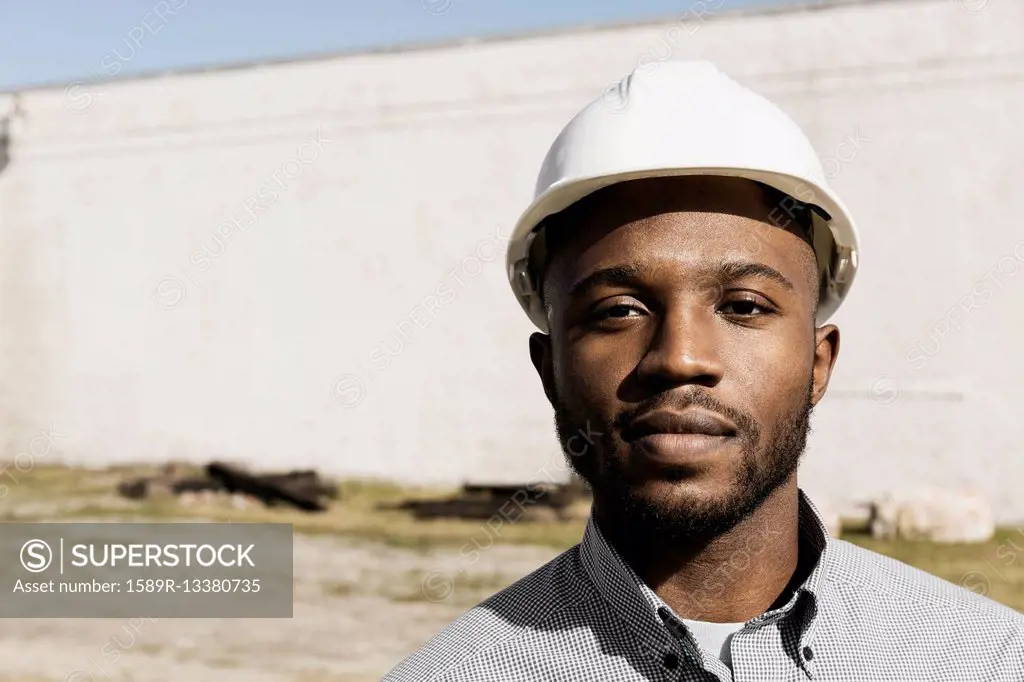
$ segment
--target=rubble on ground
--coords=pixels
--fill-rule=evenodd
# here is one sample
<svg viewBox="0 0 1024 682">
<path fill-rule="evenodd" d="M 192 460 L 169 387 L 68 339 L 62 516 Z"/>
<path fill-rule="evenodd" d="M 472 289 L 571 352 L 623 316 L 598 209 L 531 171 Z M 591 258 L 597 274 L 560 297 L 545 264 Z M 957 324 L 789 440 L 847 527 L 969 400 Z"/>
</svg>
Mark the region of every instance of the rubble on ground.
<svg viewBox="0 0 1024 682">
<path fill-rule="evenodd" d="M 296 470 L 280 473 L 257 474 L 220 462 L 210 462 L 203 469 L 201 474 L 188 474 L 178 465 L 168 465 L 159 476 L 135 478 L 123 481 L 118 485 L 118 493 L 129 499 L 143 499 L 175 496 L 185 506 L 207 503 L 224 498 L 229 499 L 232 507 L 243 508 L 256 501 L 268 507 L 284 505 L 311 512 L 327 510 L 328 500 L 337 498 L 337 486 L 323 480 L 315 470 Z"/>
<path fill-rule="evenodd" d="M 890 540 L 896 539 L 927 540 L 939 543 L 980 543 L 991 539 L 995 533 L 994 515 L 990 505 L 982 495 L 973 491 L 962 491 L 924 487 L 884 493 L 871 500 L 871 533 L 876 538 Z"/>
<path fill-rule="evenodd" d="M 479 484 L 465 484 L 459 494 L 444 499 L 406 500 L 394 508 L 410 511 L 417 519 L 448 518 L 473 519 L 488 519 L 498 515 L 517 522 L 547 522 L 574 519 L 578 514 L 580 505 L 575 503 L 589 501 L 590 495 L 586 487 L 575 481 L 566 483 Z"/>
</svg>

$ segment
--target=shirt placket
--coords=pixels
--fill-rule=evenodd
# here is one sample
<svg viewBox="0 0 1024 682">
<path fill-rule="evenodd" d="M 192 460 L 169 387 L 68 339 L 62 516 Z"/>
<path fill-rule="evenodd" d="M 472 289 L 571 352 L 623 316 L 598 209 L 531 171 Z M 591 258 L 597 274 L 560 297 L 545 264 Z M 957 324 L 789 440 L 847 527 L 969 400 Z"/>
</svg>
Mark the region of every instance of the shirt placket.
<svg viewBox="0 0 1024 682">
<path fill-rule="evenodd" d="M 776 659 L 777 665 L 790 671 L 785 680 L 813 680 L 815 669 L 812 641 L 815 624 L 816 605 L 812 595 L 797 593 L 787 605 L 778 610 L 767 613 L 753 620 L 733 638 L 731 646 L 735 647 L 746 632 L 748 636 L 741 641 L 747 645 L 732 653 L 734 668 L 739 667 L 742 674 L 734 677 L 735 682 L 760 682 L 766 659 L 773 658 L 788 651 L 783 659 Z M 778 628 L 778 638 L 794 642 L 787 647 L 784 643 L 782 648 L 766 644 L 750 643 L 750 635 L 765 628 Z M 748 661 L 752 658 L 756 660 L 753 676 L 744 676 L 751 670 L 737 661 Z M 748 651 L 752 645 L 757 651 Z"/>
<path fill-rule="evenodd" d="M 658 614 L 675 641 L 681 649 L 684 663 L 690 666 L 689 670 L 684 669 L 680 677 L 674 678 L 685 681 L 694 680 L 709 681 L 713 679 L 719 682 L 733 682 L 732 674 L 722 661 L 712 656 L 704 656 L 691 632 L 667 607 L 663 606 L 658 609 Z"/>
<path fill-rule="evenodd" d="M 818 626 L 817 612 L 818 608 L 817 600 L 812 598 L 808 595 L 800 615 L 800 621 L 798 627 L 799 636 L 796 653 L 799 664 L 808 679 L 813 679 L 816 671 L 816 648 L 814 636 Z"/>
</svg>

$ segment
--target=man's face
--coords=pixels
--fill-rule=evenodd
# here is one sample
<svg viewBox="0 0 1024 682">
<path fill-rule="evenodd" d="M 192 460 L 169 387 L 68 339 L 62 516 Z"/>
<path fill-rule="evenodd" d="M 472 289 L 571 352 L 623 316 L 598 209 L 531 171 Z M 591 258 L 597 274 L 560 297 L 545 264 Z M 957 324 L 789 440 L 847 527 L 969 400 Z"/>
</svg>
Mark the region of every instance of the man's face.
<svg viewBox="0 0 1024 682">
<path fill-rule="evenodd" d="M 830 326 L 814 331 L 817 273 L 813 252 L 794 223 L 789 230 L 772 223 L 787 218 L 754 182 L 729 178 L 672 178 L 635 181 L 606 189 L 556 225 L 573 235 L 551 239 L 559 244 L 545 272 L 543 288 L 549 312 L 550 336 L 534 334 L 530 352 L 555 410 L 557 431 L 571 465 L 593 488 L 597 510 L 632 526 L 680 538 L 721 534 L 758 507 L 780 484 L 795 482 L 794 473 L 805 444 L 811 408 L 824 393 L 838 347 L 838 330 Z M 588 434 L 588 447 L 564 447 L 575 434 Z"/>
</svg>

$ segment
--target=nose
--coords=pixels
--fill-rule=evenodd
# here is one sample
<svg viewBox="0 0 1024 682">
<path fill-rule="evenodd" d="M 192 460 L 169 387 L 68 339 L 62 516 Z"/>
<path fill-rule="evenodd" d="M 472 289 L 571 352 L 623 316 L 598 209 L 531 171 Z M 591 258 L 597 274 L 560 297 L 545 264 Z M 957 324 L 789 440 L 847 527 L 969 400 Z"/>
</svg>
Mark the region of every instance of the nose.
<svg viewBox="0 0 1024 682">
<path fill-rule="evenodd" d="M 666 312 L 654 336 L 646 353 L 636 368 L 637 378 L 643 385 L 656 390 L 663 390 L 682 385 L 693 384 L 714 388 L 722 379 L 724 370 L 718 317 L 704 306 L 679 306 Z"/>
</svg>

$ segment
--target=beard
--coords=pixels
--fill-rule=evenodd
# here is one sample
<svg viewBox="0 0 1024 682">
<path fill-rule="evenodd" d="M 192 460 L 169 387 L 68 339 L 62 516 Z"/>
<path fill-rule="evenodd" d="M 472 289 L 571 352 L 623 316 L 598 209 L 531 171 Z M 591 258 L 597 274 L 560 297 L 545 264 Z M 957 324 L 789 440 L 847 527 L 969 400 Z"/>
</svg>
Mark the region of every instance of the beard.
<svg viewBox="0 0 1024 682">
<path fill-rule="evenodd" d="M 775 491 L 794 475 L 806 446 L 812 410 L 812 381 L 810 377 L 801 402 L 762 436 L 764 431 L 752 417 L 722 404 L 701 387 L 683 396 L 672 393 L 663 393 L 639 404 L 613 421 L 602 423 L 592 430 L 593 420 L 577 418 L 556 393 L 555 402 L 555 427 L 569 467 L 587 483 L 591 490 L 602 521 L 614 524 L 621 533 L 637 542 L 705 543 L 731 529 L 755 511 Z M 641 486 L 649 477 L 636 474 L 616 451 L 629 445 L 616 436 L 634 417 L 662 407 L 671 407 L 680 410 L 692 405 L 725 415 L 736 425 L 740 448 L 739 466 L 726 495 L 717 499 L 695 499 L 677 498 L 670 502 L 648 498 L 641 491 Z M 680 482 L 693 476 L 693 470 L 683 467 L 659 468 L 658 477 L 661 481 Z M 596 438 L 585 437 L 589 446 L 574 451 L 565 444 L 582 434 L 594 434 Z"/>
</svg>

